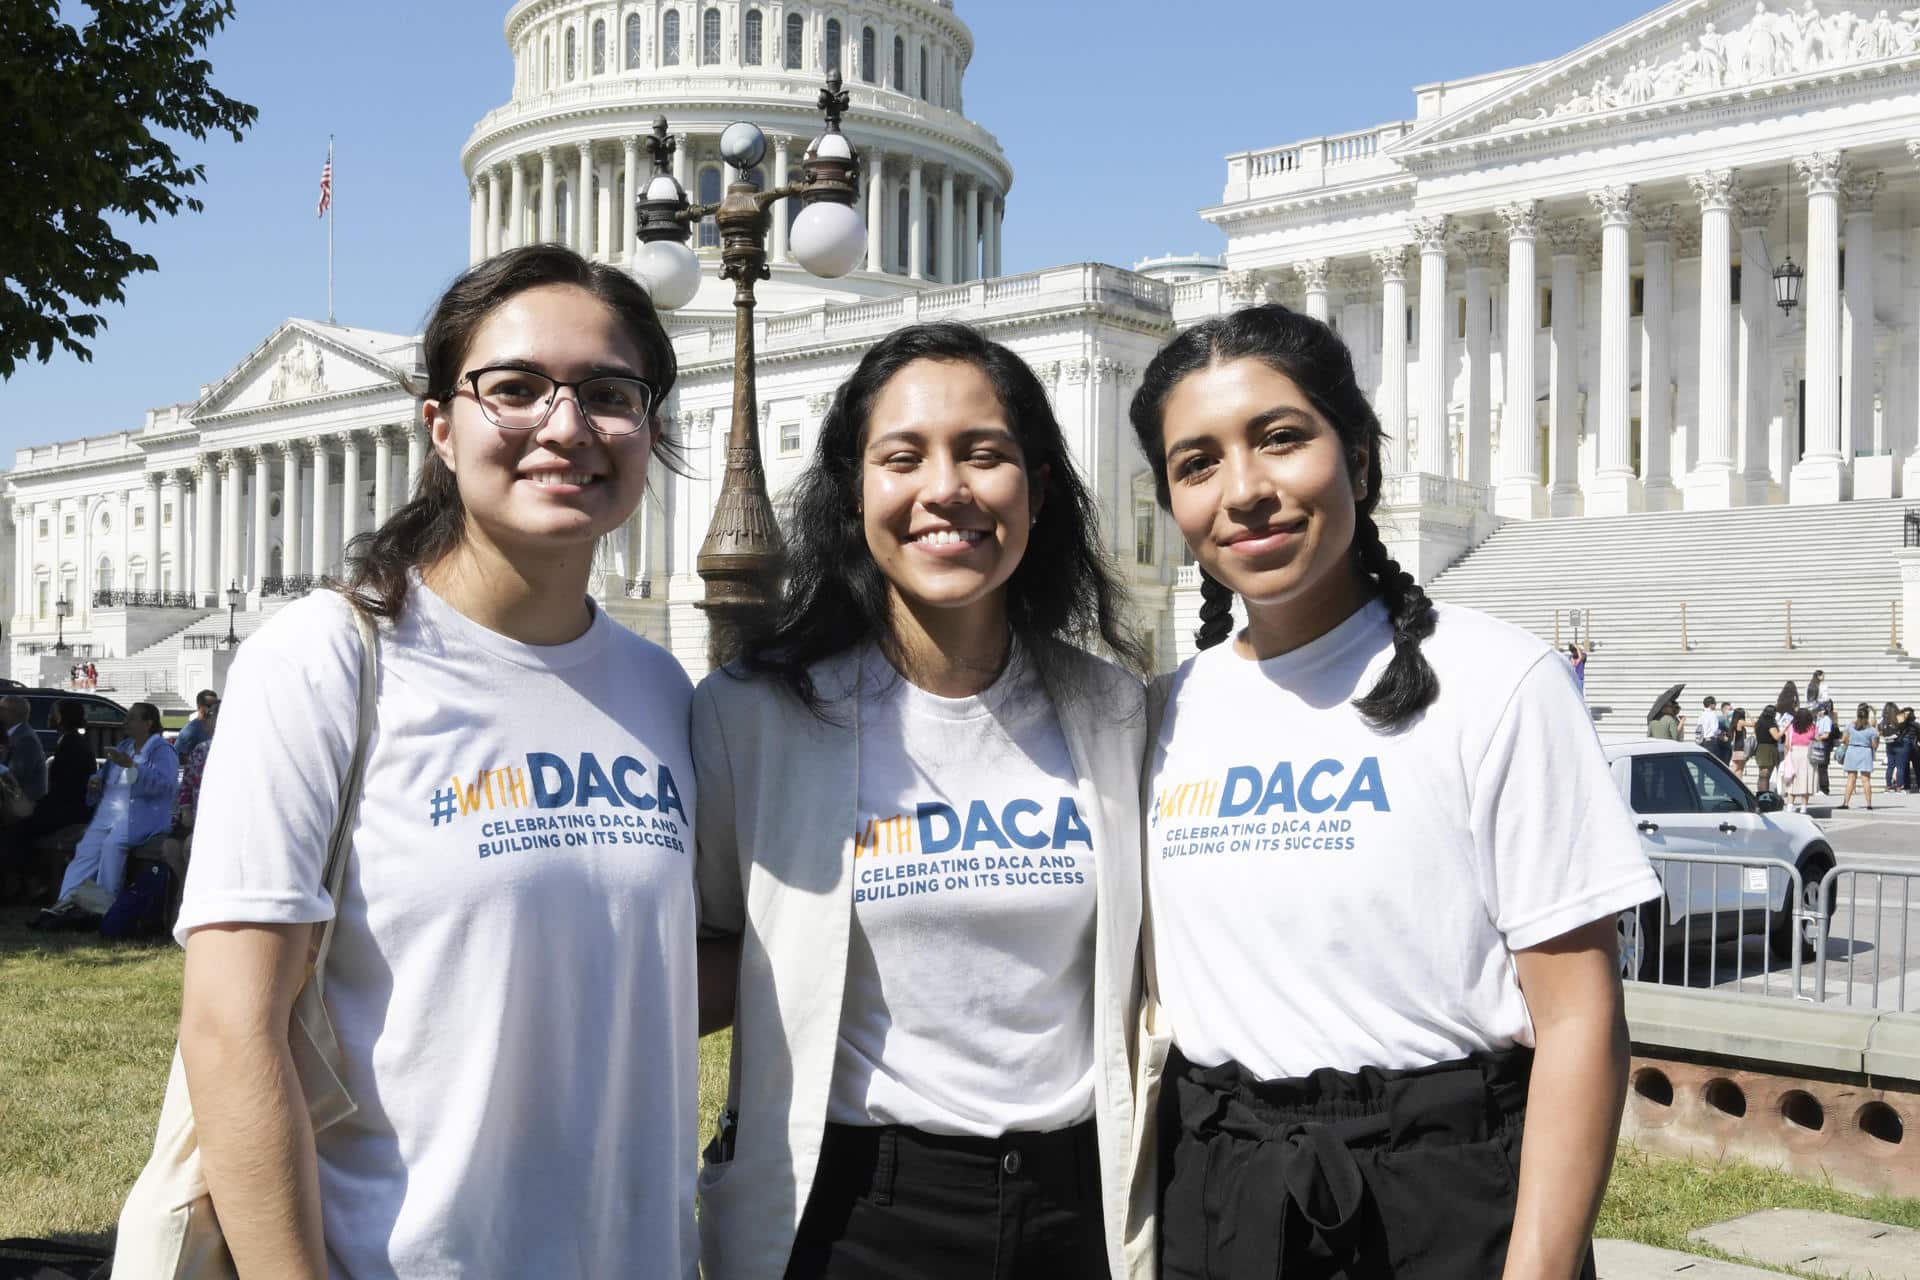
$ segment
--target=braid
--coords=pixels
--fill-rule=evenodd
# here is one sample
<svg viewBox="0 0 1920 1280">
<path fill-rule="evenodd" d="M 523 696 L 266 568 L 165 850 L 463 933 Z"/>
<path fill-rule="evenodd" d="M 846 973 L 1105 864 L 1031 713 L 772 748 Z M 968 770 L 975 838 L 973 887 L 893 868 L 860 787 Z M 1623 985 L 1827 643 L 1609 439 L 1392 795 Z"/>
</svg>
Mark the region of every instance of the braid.
<svg viewBox="0 0 1920 1280">
<path fill-rule="evenodd" d="M 1436 622 L 1435 610 L 1423 589 L 1388 553 L 1370 514 L 1361 516 L 1353 544 L 1361 569 L 1375 580 L 1390 617 L 1395 655 L 1371 691 L 1352 703 L 1377 729 L 1396 730 L 1434 701 L 1439 692 L 1439 679 L 1421 652 L 1420 643 L 1434 633 Z"/>
<path fill-rule="evenodd" d="M 1196 648 L 1204 650 L 1225 641 L 1231 633 L 1233 592 L 1201 569 L 1199 573 L 1201 589 L 1202 603 L 1199 615 L 1201 623 L 1195 634 Z"/>
</svg>

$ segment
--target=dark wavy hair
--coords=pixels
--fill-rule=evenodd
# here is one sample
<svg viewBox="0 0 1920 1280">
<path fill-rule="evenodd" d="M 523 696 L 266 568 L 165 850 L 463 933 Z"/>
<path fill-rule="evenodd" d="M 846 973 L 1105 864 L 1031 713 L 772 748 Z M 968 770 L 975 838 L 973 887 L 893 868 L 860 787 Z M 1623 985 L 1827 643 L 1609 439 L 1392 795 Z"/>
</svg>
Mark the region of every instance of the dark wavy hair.
<svg viewBox="0 0 1920 1280">
<path fill-rule="evenodd" d="M 593 262 L 560 245 L 538 244 L 505 251 L 471 268 L 454 280 L 431 309 L 422 344 L 427 380 L 420 399 L 443 403 L 452 396 L 475 334 L 496 309 L 522 292 L 544 286 L 571 285 L 589 292 L 612 310 L 639 351 L 644 372 L 657 385 L 656 413 L 677 380 L 677 364 L 672 344 L 645 289 L 623 269 Z M 358 608 L 376 617 L 398 618 L 404 609 L 413 572 L 436 563 L 457 549 L 464 535 L 466 514 L 454 475 L 431 448 L 416 479 L 414 497 L 397 509 L 381 527 L 355 538 L 348 548 L 348 576 L 341 589 Z M 666 437 L 657 415 L 651 424 L 654 455 L 669 470 L 684 474 L 684 464 L 676 444 Z"/>
<path fill-rule="evenodd" d="M 894 631 L 888 581 L 870 554 L 860 513 L 864 446 L 873 405 L 890 379 L 917 360 L 964 362 L 980 369 L 992 386 L 1031 477 L 1048 468 L 1043 500 L 1023 557 L 1006 584 L 1006 612 L 1014 636 L 1049 688 L 1062 693 L 1072 682 L 1063 647 L 1098 641 L 1139 675 L 1147 671 L 1148 655 L 1123 618 L 1124 592 L 1102 552 L 1096 507 L 1069 454 L 1062 431 L 1039 379 L 1015 353 L 962 323 L 938 322 L 903 327 L 871 348 L 836 392 L 823 420 L 812 462 L 792 492 L 786 584 L 772 623 L 747 642 L 743 670 L 774 675 L 815 714 L 826 714 L 826 703 L 808 671 L 815 663 L 874 638 L 890 640 Z"/>
<path fill-rule="evenodd" d="M 1352 704 L 1378 729 L 1399 729 L 1437 698 L 1439 679 L 1421 651 L 1421 642 L 1433 634 L 1436 619 L 1430 600 L 1414 579 L 1388 554 L 1372 514 L 1381 494 L 1385 433 L 1369 401 L 1358 386 L 1349 349 L 1328 325 L 1279 305 L 1263 305 L 1204 321 L 1171 340 L 1149 363 L 1129 410 L 1138 442 L 1152 469 L 1161 506 L 1171 506 L 1164 438 L 1165 403 L 1180 381 L 1217 363 L 1252 358 L 1290 379 L 1339 436 L 1349 469 L 1364 467 L 1364 491 L 1356 503 L 1356 528 L 1350 553 L 1387 607 L 1392 626 L 1394 656 L 1372 689 Z M 1231 629 L 1232 591 L 1201 570 L 1202 606 L 1196 643 L 1204 649 L 1227 639 Z"/>
</svg>

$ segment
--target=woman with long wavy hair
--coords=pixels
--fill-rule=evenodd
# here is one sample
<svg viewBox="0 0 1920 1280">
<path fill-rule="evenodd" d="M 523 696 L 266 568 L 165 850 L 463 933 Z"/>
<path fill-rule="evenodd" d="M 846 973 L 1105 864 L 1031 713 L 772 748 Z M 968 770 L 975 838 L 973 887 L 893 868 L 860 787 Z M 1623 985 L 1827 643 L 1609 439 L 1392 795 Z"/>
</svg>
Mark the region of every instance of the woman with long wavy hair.
<svg viewBox="0 0 1920 1280">
<path fill-rule="evenodd" d="M 827 410 L 812 463 L 791 500 L 789 575 L 777 622 L 738 666 L 709 675 L 694 693 L 704 1024 L 734 1023 L 729 1101 L 700 1176 L 703 1264 L 710 1280 L 830 1277 L 1122 1276 L 1152 1265 L 1148 1248 L 1127 1246 L 1130 1072 L 1140 914 L 1138 762 L 1145 743 L 1140 678 L 1080 648 L 1098 643 L 1136 669 L 1144 665 L 1102 550 L 1096 513 L 1041 384 L 1017 355 L 961 324 L 903 328 L 868 351 Z"/>
<path fill-rule="evenodd" d="M 1610 1167 L 1629 1054 L 1615 947 L 1616 915 L 1659 894 L 1566 664 L 1540 639 L 1473 611 L 1434 604 L 1388 552 L 1372 512 L 1380 498 L 1384 435 L 1337 334 L 1314 319 L 1271 305 L 1203 322 L 1173 340 L 1150 363 L 1130 410 L 1141 448 L 1202 573 L 1201 652 L 1153 688 L 1147 865 L 1150 980 L 1157 995 L 1143 1098 L 1158 1096 L 1162 1276 L 1568 1277 L 1591 1272 L 1590 1234 Z M 1235 635 L 1229 611 L 1237 595 L 1248 621 Z"/>
</svg>

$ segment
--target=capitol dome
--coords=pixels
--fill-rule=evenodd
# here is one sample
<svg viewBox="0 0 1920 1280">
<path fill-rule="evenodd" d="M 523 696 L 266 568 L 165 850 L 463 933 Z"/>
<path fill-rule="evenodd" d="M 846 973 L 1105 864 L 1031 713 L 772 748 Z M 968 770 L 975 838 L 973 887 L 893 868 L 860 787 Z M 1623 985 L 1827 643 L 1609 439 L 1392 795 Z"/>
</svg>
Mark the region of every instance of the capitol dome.
<svg viewBox="0 0 1920 1280">
<path fill-rule="evenodd" d="M 999 274 L 1001 225 L 1013 174 L 995 137 L 963 115 L 963 79 L 974 49 L 971 33 L 947 0 L 845 0 L 837 5 L 765 0 L 518 0 L 506 14 L 505 33 L 515 64 L 511 100 L 479 120 L 460 157 L 470 185 L 470 262 L 524 243 L 555 240 L 599 260 L 630 265 L 637 250 L 632 192 L 644 189 L 652 169 L 644 137 L 662 115 L 674 139 L 673 172 L 696 204 L 717 201 L 732 175 L 720 154 L 720 134 L 733 120 L 752 120 L 772 144 L 758 179 L 775 185 L 797 176 L 806 145 L 823 129 L 817 99 L 827 74 L 838 69 L 852 98 L 842 129 L 859 151 L 868 254 L 853 272 L 831 283 L 810 275 L 791 259 L 787 234 L 800 202 L 776 205 L 769 248 L 772 277 L 757 291 L 761 308 L 774 312 L 970 281 Z M 705 265 L 700 291 L 681 313 L 691 319 L 732 310 L 732 288 L 717 278 L 719 236 L 708 218 L 691 241 Z"/>
</svg>

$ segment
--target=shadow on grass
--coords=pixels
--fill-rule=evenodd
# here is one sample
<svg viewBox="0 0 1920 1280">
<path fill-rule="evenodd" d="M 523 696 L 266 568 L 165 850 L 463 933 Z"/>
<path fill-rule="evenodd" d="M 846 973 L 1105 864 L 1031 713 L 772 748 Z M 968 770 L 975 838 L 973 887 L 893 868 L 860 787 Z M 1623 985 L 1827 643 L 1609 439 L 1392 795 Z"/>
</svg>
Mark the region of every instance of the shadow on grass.
<svg viewBox="0 0 1920 1280">
<path fill-rule="evenodd" d="M 111 967 L 150 960 L 156 952 L 174 948 L 173 940 L 167 937 L 131 940 L 108 940 L 93 932 L 49 932 L 29 929 L 24 921 L 33 917 L 26 909 L 15 909 L 11 915 L 0 916 L 0 961 L 15 956 L 58 957 L 64 964 L 94 967 Z"/>
</svg>

